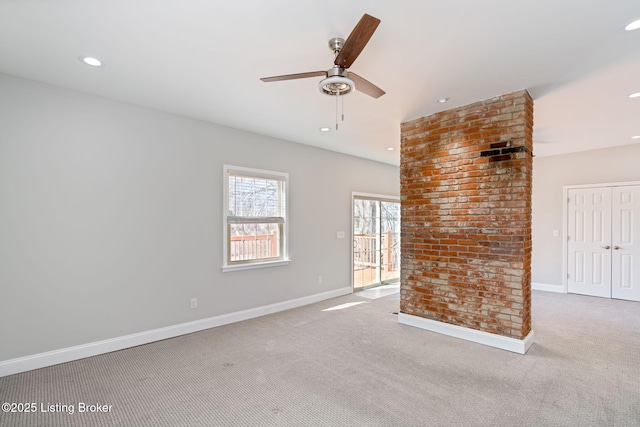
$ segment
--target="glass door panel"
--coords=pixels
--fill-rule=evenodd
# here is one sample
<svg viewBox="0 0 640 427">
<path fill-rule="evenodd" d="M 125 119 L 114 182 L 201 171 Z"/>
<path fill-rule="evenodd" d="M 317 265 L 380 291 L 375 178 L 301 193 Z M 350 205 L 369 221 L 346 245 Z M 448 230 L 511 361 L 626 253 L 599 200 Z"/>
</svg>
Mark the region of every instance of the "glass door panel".
<svg viewBox="0 0 640 427">
<path fill-rule="evenodd" d="M 394 281 L 399 279 L 400 271 L 400 203 L 383 201 L 381 203 L 381 256 L 380 260 L 381 270 L 381 282 Z"/>
<path fill-rule="evenodd" d="M 353 210 L 353 281 L 355 289 L 361 289 L 378 285 L 390 281 L 397 281 L 399 277 L 399 269 L 400 255 L 399 251 L 400 237 L 400 202 L 368 198 L 360 198 L 355 195 Z"/>
</svg>

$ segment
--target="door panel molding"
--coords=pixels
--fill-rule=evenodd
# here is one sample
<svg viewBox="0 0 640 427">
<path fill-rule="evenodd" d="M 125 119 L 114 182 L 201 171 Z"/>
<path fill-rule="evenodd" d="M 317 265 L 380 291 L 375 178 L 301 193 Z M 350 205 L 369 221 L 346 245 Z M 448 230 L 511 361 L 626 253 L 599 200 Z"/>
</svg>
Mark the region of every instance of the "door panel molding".
<svg viewBox="0 0 640 427">
<path fill-rule="evenodd" d="M 640 301 L 640 245 L 637 241 L 640 234 L 640 185 L 635 186 L 617 187 L 612 189 L 613 194 L 612 201 L 612 210 L 617 213 L 618 220 L 612 224 L 612 265 L 617 267 L 613 269 L 612 282 L 612 298 Z"/>
<path fill-rule="evenodd" d="M 569 263 L 568 292 L 611 298 L 611 245 L 611 188 L 603 187 L 601 188 L 592 188 L 570 189 L 568 193 L 569 218 L 568 249 L 570 254 Z"/>
</svg>

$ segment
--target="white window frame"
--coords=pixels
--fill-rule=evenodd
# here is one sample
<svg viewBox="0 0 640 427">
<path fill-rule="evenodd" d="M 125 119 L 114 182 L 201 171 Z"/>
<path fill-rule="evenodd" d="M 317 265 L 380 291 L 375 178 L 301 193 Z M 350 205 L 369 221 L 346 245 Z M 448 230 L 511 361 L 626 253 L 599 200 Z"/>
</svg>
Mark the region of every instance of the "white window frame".
<svg viewBox="0 0 640 427">
<path fill-rule="evenodd" d="M 223 172 L 224 199 L 223 208 L 223 263 L 222 270 L 225 272 L 270 267 L 288 265 L 290 262 L 288 251 L 288 239 L 289 233 L 288 229 L 289 217 L 289 177 L 288 173 L 241 167 L 229 165 L 223 165 Z M 230 173 L 251 177 L 267 179 L 274 179 L 284 182 L 284 191 L 285 203 L 284 222 L 282 226 L 281 246 L 282 256 L 276 259 L 258 260 L 247 260 L 243 262 L 230 262 L 229 257 L 230 244 L 229 227 L 229 196 L 228 177 Z"/>
</svg>

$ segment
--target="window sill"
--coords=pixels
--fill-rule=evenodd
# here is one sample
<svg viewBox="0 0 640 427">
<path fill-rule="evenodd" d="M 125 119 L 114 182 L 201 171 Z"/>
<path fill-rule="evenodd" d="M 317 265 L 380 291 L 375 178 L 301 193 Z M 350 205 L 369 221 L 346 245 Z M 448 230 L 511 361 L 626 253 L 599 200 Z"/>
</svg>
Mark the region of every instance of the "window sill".
<svg viewBox="0 0 640 427">
<path fill-rule="evenodd" d="M 227 265 L 222 267 L 222 272 L 230 272 L 235 271 L 255 269 L 273 267 L 288 265 L 292 261 L 289 259 L 285 260 L 282 260 L 266 262 L 251 263 L 236 265 Z"/>
</svg>

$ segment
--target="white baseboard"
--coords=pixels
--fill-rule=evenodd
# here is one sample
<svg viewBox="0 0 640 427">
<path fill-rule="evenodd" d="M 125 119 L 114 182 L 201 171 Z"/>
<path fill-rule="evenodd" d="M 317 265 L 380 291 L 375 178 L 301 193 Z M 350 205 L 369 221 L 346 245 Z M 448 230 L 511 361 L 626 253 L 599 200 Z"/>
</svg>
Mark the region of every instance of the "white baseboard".
<svg viewBox="0 0 640 427">
<path fill-rule="evenodd" d="M 0 361 L 0 377 L 11 375 L 97 355 L 111 352 L 200 331 L 211 328 L 254 318 L 299 307 L 352 293 L 352 287 L 345 287 L 334 290 L 237 312 L 212 317 L 119 337 L 80 345 L 18 358 Z"/>
<path fill-rule="evenodd" d="M 534 342 L 534 332 L 532 331 L 522 340 L 512 338 L 454 325 L 420 317 L 403 313 L 398 313 L 398 320 L 399 323 L 462 339 L 489 346 L 521 354 L 525 354 Z"/>
<path fill-rule="evenodd" d="M 532 282 L 531 285 L 531 289 L 533 290 L 537 290 L 549 292 L 562 293 L 566 293 L 562 285 L 546 284 L 542 283 L 538 283 Z"/>
</svg>

